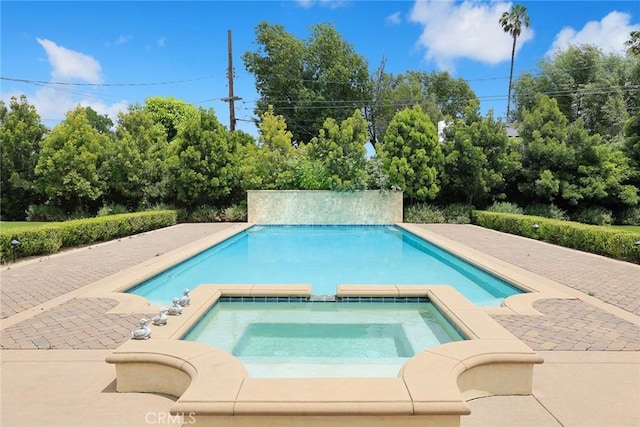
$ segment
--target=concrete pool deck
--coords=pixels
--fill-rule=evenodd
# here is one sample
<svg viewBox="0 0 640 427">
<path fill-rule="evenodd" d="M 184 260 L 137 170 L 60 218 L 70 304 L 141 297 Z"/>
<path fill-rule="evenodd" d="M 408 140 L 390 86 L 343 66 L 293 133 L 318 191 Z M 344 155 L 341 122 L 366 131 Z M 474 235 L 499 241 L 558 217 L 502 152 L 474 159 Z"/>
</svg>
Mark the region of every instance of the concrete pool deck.
<svg viewBox="0 0 640 427">
<path fill-rule="evenodd" d="M 156 313 L 142 310 L 133 314 L 106 313 L 117 305 L 116 300 L 97 296 L 91 285 L 123 270 L 150 263 L 156 258 L 198 240 L 231 232 L 234 224 L 185 224 L 110 242 L 16 263 L 1 269 L 0 317 L 2 321 L 0 380 L 0 424 L 4 426 L 99 425 L 169 425 L 190 424 L 188 415 L 183 419 L 170 416 L 168 410 L 176 399 L 160 395 L 136 393 L 122 394 L 115 392 L 115 369 L 104 360 L 114 349 L 127 340 L 139 317 Z M 462 417 L 462 426 L 520 425 L 528 426 L 640 426 L 640 266 L 554 246 L 469 225 L 433 225 L 419 226 L 432 233 L 558 283 L 561 291 L 575 297 L 568 299 L 545 299 L 534 302 L 533 307 L 543 315 L 493 313 L 492 317 L 544 358 L 545 363 L 534 368 L 533 395 L 480 398 L 468 401 L 472 414 Z"/>
</svg>

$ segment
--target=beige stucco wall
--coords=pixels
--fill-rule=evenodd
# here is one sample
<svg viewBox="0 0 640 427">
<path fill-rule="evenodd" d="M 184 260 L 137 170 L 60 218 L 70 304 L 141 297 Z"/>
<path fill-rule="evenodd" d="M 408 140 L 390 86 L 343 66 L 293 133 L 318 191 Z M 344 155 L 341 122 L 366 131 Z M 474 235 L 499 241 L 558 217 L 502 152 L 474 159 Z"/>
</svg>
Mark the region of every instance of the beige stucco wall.
<svg viewBox="0 0 640 427">
<path fill-rule="evenodd" d="M 348 192 L 320 191 L 286 190 L 252 190 L 247 192 L 248 212 L 248 222 L 258 224 L 390 224 L 402 222 L 403 218 L 403 199 L 402 192 L 380 191 L 375 190 Z"/>
</svg>

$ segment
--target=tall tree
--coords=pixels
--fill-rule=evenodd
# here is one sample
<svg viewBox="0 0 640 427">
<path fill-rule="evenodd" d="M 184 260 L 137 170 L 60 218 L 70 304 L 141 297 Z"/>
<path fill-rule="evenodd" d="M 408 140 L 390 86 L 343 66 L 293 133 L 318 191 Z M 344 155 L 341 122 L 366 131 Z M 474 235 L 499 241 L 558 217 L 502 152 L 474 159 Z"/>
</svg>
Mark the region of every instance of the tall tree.
<svg viewBox="0 0 640 427">
<path fill-rule="evenodd" d="M 640 56 L 640 31 L 631 31 L 629 40 L 625 41 L 625 46 L 627 46 L 627 52 L 631 55 Z"/>
<path fill-rule="evenodd" d="M 161 202 L 165 193 L 164 188 L 166 183 L 163 178 L 163 162 L 167 155 L 168 145 L 164 126 L 154 122 L 151 114 L 144 111 L 140 104 L 130 106 L 128 112 L 119 114 L 115 140 L 109 147 L 103 170 L 108 177 L 109 201 L 126 205 L 131 208 L 142 208 L 152 203 Z"/>
<path fill-rule="evenodd" d="M 29 205 L 37 202 L 37 195 L 33 184 L 35 180 L 34 170 L 38 160 L 39 152 L 39 145 L 47 132 L 46 127 L 42 124 L 34 106 L 29 104 L 26 96 L 22 95 L 19 100 L 15 96 L 9 100 L 9 109 L 0 99 L 0 202 L 2 219 L 21 220 L 25 219 L 25 213 Z"/>
<path fill-rule="evenodd" d="M 640 63 L 637 57 L 606 54 L 596 46 L 591 45 L 569 46 L 566 50 L 543 60 L 539 65 L 540 71 L 534 74 L 525 73 L 513 82 L 513 94 L 515 109 L 512 116 L 521 120 L 523 111 L 532 108 L 538 93 L 543 93 L 556 100 L 560 110 L 571 123 L 582 118 L 586 129 L 590 134 L 599 134 L 606 139 L 623 136 L 624 124 L 640 105 L 640 93 L 635 89 L 640 81 Z"/>
<path fill-rule="evenodd" d="M 578 206 L 602 206 L 617 210 L 638 204 L 638 188 L 632 184 L 633 174 L 629 160 L 620 149 L 612 144 L 603 143 L 600 135 L 589 135 L 585 129 L 582 118 L 570 124 L 559 108 L 556 100 L 543 95 L 537 95 L 533 109 L 524 112 L 520 130 L 523 146 L 522 178 L 519 184 L 520 192 L 528 199 L 524 202 L 553 203 L 565 208 L 574 209 Z"/>
<path fill-rule="evenodd" d="M 522 31 L 522 26 L 528 28 L 530 24 L 529 18 L 526 12 L 526 7 L 519 4 L 515 4 L 510 11 L 503 13 L 499 21 L 500 24 L 505 32 L 510 34 L 513 39 L 511 57 L 509 84 L 507 110 L 507 122 L 510 122 L 510 108 L 512 84 L 514 62 L 515 54 L 516 42 Z"/>
<path fill-rule="evenodd" d="M 178 133 L 185 125 L 187 121 L 199 118 L 199 111 L 194 105 L 188 104 L 182 100 L 178 100 L 170 96 L 169 98 L 159 97 L 150 97 L 145 100 L 144 111 L 150 114 L 154 122 L 160 124 L 165 128 L 167 140 L 169 143 L 176 137 Z"/>
<path fill-rule="evenodd" d="M 396 75 L 384 73 L 382 65 L 373 76 L 374 96 L 373 101 L 365 110 L 369 124 L 371 136 L 371 142 L 375 147 L 384 134 L 390 122 L 398 111 L 420 105 L 423 110 L 434 124 L 446 118 L 454 120 L 463 116 L 466 107 L 478 99 L 466 80 L 452 78 L 448 72 L 431 73 L 414 71 Z"/>
<path fill-rule="evenodd" d="M 366 152 L 364 145 L 369 139 L 367 123 L 359 109 L 355 110 L 354 114 L 339 124 L 332 118 L 327 118 L 317 137 L 313 138 L 308 147 L 309 158 L 318 162 L 323 166 L 330 190 L 345 190 L 350 191 L 367 189 Z"/>
<path fill-rule="evenodd" d="M 438 140 L 437 129 L 420 107 L 416 106 L 411 109 L 406 109 L 397 113 L 391 122 L 385 134 L 380 156 L 382 160 L 384 172 L 388 175 L 390 185 L 403 191 L 405 197 L 410 202 L 425 201 L 434 199 L 440 190 L 440 174 L 444 161 L 444 157 L 441 146 Z"/>
<path fill-rule="evenodd" d="M 495 200 L 504 199 L 507 185 L 515 180 L 516 173 L 521 169 L 521 156 L 518 142 L 508 137 L 504 125 L 500 119 L 494 119 L 491 109 L 485 118 L 479 115 L 479 102 L 475 102 L 468 107 L 464 118 L 455 121 L 446 128 L 443 149 L 445 156 L 445 162 L 440 199 L 448 203 L 460 201 L 478 206 L 488 204 Z"/>
<path fill-rule="evenodd" d="M 171 143 L 169 148 L 170 156 L 164 161 L 168 177 L 168 190 L 175 201 L 182 205 L 192 209 L 200 205 L 212 204 L 223 205 L 227 204 L 237 181 L 238 156 L 237 141 L 231 137 L 222 124 L 220 124 L 212 110 L 205 110 L 201 108 L 197 117 L 188 119 L 181 127 L 178 133 Z"/>
<path fill-rule="evenodd" d="M 96 201 L 103 193 L 106 187 L 105 177 L 100 176 L 99 170 L 105 158 L 105 150 L 109 143 L 110 137 L 99 132 L 93 125 L 88 117 L 86 108 L 80 106 L 67 113 L 65 120 L 55 127 L 41 143 L 40 155 L 35 170 L 38 185 L 42 193 L 65 209 L 68 213 L 81 212 L 86 213 L 87 208 L 92 208 L 91 202 Z"/>
<path fill-rule="evenodd" d="M 258 140 L 258 145 L 250 144 L 246 146 L 242 157 L 243 185 L 244 189 L 279 190 L 295 189 L 293 182 L 295 177 L 294 166 L 294 157 L 297 151 L 292 145 L 292 134 L 287 129 L 287 125 L 283 116 L 275 115 L 271 107 L 263 115 L 259 125 L 260 129 Z"/>
<path fill-rule="evenodd" d="M 320 24 L 311 27 L 309 40 L 300 40 L 286 31 L 283 26 L 261 22 L 256 28 L 256 42 L 259 46 L 257 51 L 247 52 L 242 56 L 246 69 L 255 76 L 256 88 L 260 96 L 255 112 L 260 118 L 271 104 L 275 114 L 283 116 L 293 136 L 292 143 L 295 145 L 308 142 L 318 134 L 326 118 L 331 117 L 340 122 L 350 116 L 356 108 L 363 108 L 366 101 L 371 98 L 371 87 L 367 61 L 355 51 L 354 47 L 345 41 L 332 25 Z"/>
</svg>

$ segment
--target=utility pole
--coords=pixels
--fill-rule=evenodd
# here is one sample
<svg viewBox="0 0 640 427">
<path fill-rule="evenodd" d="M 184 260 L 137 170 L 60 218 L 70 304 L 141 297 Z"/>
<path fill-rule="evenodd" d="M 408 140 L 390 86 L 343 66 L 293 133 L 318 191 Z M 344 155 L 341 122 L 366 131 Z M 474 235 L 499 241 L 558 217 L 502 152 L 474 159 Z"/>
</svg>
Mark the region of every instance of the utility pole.
<svg viewBox="0 0 640 427">
<path fill-rule="evenodd" d="M 229 107 L 230 119 L 229 121 L 230 131 L 234 131 L 236 122 L 235 113 L 234 101 L 242 99 L 242 98 L 234 96 L 233 81 L 233 73 L 232 44 L 232 39 L 231 30 L 228 30 L 228 76 L 229 96 L 225 98 L 222 98 L 222 100 L 229 103 Z"/>
</svg>

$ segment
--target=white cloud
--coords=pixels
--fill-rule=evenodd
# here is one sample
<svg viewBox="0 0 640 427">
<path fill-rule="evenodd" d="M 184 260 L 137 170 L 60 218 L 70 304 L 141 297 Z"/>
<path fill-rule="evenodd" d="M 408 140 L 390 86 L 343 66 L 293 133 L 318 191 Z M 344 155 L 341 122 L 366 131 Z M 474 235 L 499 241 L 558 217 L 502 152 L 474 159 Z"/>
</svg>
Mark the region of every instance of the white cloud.
<svg viewBox="0 0 640 427">
<path fill-rule="evenodd" d="M 440 69 L 453 69 L 456 60 L 465 58 L 485 63 L 496 64 L 510 59 L 513 40 L 509 34 L 504 32 L 499 23 L 500 16 L 513 5 L 509 2 L 487 2 L 465 1 L 461 3 L 456 3 L 452 0 L 416 0 L 410 15 L 410 21 L 420 24 L 423 28 L 422 34 L 417 42 L 417 46 L 426 50 L 425 56 L 427 60 L 434 61 Z M 530 28 L 523 28 L 520 36 L 517 41 L 516 52 L 528 41 L 533 38 L 535 32 Z"/>
<path fill-rule="evenodd" d="M 402 21 L 401 16 L 401 12 L 398 11 L 390 15 L 385 18 L 385 23 L 388 25 L 396 25 L 401 23 Z"/>
<path fill-rule="evenodd" d="M 133 37 L 130 35 L 123 35 L 121 34 L 115 42 L 114 44 L 117 46 L 119 46 L 124 44 L 130 41 Z"/>
<path fill-rule="evenodd" d="M 347 0 L 295 0 L 298 6 L 305 8 L 310 8 L 314 6 L 314 5 L 318 5 L 332 9 L 336 9 L 341 7 L 345 5 L 350 1 Z"/>
<path fill-rule="evenodd" d="M 632 31 L 640 30 L 640 24 L 630 25 L 631 16 L 629 14 L 613 11 L 606 16 L 600 21 L 589 21 L 579 32 L 570 27 L 565 27 L 557 34 L 551 47 L 546 54 L 551 56 L 560 51 L 564 51 L 571 45 L 578 45 L 588 44 L 597 46 L 606 53 L 624 54 L 626 50 L 624 44 Z"/>
<path fill-rule="evenodd" d="M 52 127 L 65 119 L 66 113 L 74 109 L 79 105 L 86 107 L 90 107 L 101 115 L 107 114 L 110 119 L 116 124 L 118 113 L 128 111 L 129 104 L 126 100 L 122 100 L 109 104 L 88 92 L 78 96 L 76 90 L 55 85 L 42 88 L 31 94 L 26 94 L 28 103 L 33 105 L 40 116 L 45 126 Z M 8 100 L 12 95 L 19 98 L 22 93 L 2 93 L 2 100 Z"/>
<path fill-rule="evenodd" d="M 162 37 L 157 40 L 157 46 L 161 48 L 163 48 L 165 47 L 167 38 L 166 37 Z"/>
<path fill-rule="evenodd" d="M 52 78 L 55 80 L 61 80 L 65 81 L 75 79 L 80 79 L 90 83 L 101 83 L 101 67 L 99 62 L 89 55 L 74 51 L 58 45 L 50 40 L 37 38 L 38 43 L 44 48 L 47 54 L 49 62 L 52 67 Z"/>
<path fill-rule="evenodd" d="M 115 124 L 119 111 L 127 112 L 129 104 L 126 100 L 121 100 L 111 103 L 106 102 L 98 95 L 90 92 L 94 89 L 81 86 L 76 86 L 48 84 L 31 93 L 14 91 L 10 92 L 3 92 L 0 96 L 8 105 L 10 97 L 14 96 L 19 99 L 22 94 L 26 95 L 28 103 L 35 107 L 44 125 L 52 127 L 65 119 L 66 113 L 72 110 L 78 105 L 91 108 L 102 115 L 106 114 Z M 51 67 L 52 82 L 80 79 L 90 83 L 100 83 L 100 73 L 101 67 L 98 61 L 87 55 L 61 47 L 49 40 L 37 39 L 47 53 Z"/>
</svg>

